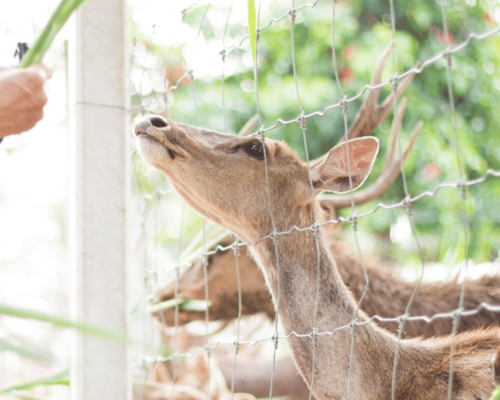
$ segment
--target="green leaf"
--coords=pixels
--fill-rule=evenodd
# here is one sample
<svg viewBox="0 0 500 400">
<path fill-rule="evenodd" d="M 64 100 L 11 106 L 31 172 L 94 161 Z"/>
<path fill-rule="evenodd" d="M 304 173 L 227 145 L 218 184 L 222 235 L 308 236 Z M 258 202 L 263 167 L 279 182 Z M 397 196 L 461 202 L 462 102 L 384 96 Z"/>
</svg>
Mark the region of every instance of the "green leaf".
<svg viewBox="0 0 500 400">
<path fill-rule="evenodd" d="M 498 387 L 497 387 L 493 393 L 491 398 L 489 399 L 492 400 L 500 400 L 500 386 Z"/>
<path fill-rule="evenodd" d="M 2 314 L 25 319 L 34 319 L 51 323 L 57 326 L 67 328 L 74 328 L 84 333 L 92 334 L 104 338 L 117 341 L 126 342 L 127 340 L 127 336 L 120 332 L 83 322 L 75 321 L 69 318 L 49 314 L 33 310 L 29 310 L 10 306 L 0 303 L 0 316 Z"/>
<path fill-rule="evenodd" d="M 39 348 L 28 342 L 20 338 L 16 337 L 8 337 L 6 338 L 0 339 L 0 349 L 7 350 L 17 353 L 19 356 L 31 359 L 36 361 L 47 362 L 53 362 L 52 355 L 47 351 L 43 349 Z"/>
<path fill-rule="evenodd" d="M 42 396 L 25 391 L 21 391 L 13 390 L 14 391 L 0 392 L 0 396 L 14 396 L 17 398 L 35 400 L 50 400 L 50 398 L 45 396 Z"/>
<path fill-rule="evenodd" d="M 181 298 L 173 299 L 169 300 L 156 304 L 152 305 L 149 309 L 150 313 L 154 313 L 162 310 L 175 307 L 177 304 L 181 308 L 188 311 L 197 311 L 202 312 L 206 311 L 209 306 L 210 308 L 210 301 L 200 300 L 185 300 Z"/>
<path fill-rule="evenodd" d="M 32 48 L 27 51 L 20 64 L 20 68 L 26 68 L 37 63 L 41 62 L 44 55 L 50 47 L 56 36 L 65 24 L 71 15 L 85 0 L 62 0 L 57 8 L 52 15 L 49 21 L 42 32 L 33 45 Z"/>
<path fill-rule="evenodd" d="M 256 14 L 255 9 L 254 0 L 248 0 L 248 18 L 250 37 L 251 46 L 253 59 L 255 63 L 256 51 Z"/>
<path fill-rule="evenodd" d="M 189 311 L 197 311 L 202 312 L 206 311 L 211 304 L 210 301 L 200 300 L 189 300 L 184 302 L 179 306 L 183 309 Z"/>
<path fill-rule="evenodd" d="M 0 394 L 5 394 L 3 393 L 19 390 L 24 390 L 33 388 L 40 385 L 44 386 L 55 385 L 64 385 L 69 386 L 70 372 L 70 368 L 67 368 L 62 371 L 54 375 L 47 377 L 35 380 L 23 382 L 12 386 L 2 390 L 0 390 Z"/>
</svg>

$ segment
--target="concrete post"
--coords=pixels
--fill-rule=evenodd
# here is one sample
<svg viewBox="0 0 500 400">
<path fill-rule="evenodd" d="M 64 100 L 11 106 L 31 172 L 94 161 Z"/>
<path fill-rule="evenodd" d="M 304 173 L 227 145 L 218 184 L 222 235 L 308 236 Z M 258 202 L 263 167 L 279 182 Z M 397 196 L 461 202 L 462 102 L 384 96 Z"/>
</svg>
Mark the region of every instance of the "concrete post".
<svg viewBox="0 0 500 400">
<path fill-rule="evenodd" d="M 71 139 L 72 172 L 71 177 L 71 219 L 70 223 L 71 255 L 74 274 L 73 285 L 73 306 L 75 318 L 128 333 L 129 319 L 129 308 L 127 304 L 127 267 L 129 258 L 127 254 L 127 215 L 129 184 L 129 161 L 126 136 L 130 128 L 129 113 L 128 67 L 129 63 L 127 40 L 127 0 L 88 0 L 78 11 L 76 16 L 75 63 L 71 68 L 76 68 L 74 106 L 74 128 Z M 129 349 L 127 345 L 76 332 L 75 337 L 72 366 L 71 387 L 71 400 L 126 400 L 132 398 Z"/>
</svg>

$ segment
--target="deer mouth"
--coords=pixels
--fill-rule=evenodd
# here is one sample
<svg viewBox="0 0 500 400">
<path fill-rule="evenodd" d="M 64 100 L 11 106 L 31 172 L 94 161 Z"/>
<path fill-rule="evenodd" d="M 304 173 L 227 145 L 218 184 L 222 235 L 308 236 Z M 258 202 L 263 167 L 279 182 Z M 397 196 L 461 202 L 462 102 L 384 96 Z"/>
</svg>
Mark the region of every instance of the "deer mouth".
<svg viewBox="0 0 500 400">
<path fill-rule="evenodd" d="M 150 141 L 152 145 L 158 145 L 164 147 L 167 151 L 170 161 L 174 161 L 177 158 L 184 158 L 177 150 L 173 145 L 166 140 L 160 137 L 155 137 L 153 132 L 150 133 L 148 128 L 136 126 L 134 132 L 137 139 L 140 140 Z M 164 136 L 163 134 L 160 136 Z"/>
</svg>

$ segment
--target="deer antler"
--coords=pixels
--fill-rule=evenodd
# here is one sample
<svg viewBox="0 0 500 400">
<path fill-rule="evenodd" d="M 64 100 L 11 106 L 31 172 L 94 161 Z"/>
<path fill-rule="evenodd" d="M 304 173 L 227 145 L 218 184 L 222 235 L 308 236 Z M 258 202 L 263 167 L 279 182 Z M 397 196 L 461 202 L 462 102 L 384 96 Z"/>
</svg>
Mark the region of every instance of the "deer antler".
<svg viewBox="0 0 500 400">
<path fill-rule="evenodd" d="M 398 176 L 401 168 L 400 161 L 396 151 L 397 137 L 397 132 L 401 130 L 401 126 L 406 102 L 404 98 L 399 107 L 398 114 L 393 120 L 385 164 L 383 171 L 374 184 L 367 188 L 353 194 L 355 205 L 363 204 L 380 196 L 385 192 Z M 381 105 L 377 104 L 381 88 L 370 90 L 349 129 L 348 138 L 351 139 L 371 135 L 375 129 L 388 115 L 393 107 L 394 93 L 390 94 Z M 351 196 L 332 195 L 324 194 L 319 198 L 323 206 L 336 209 L 347 207 L 351 206 Z M 381 76 L 385 63 L 394 43 L 392 41 L 381 55 L 376 65 L 370 86 L 378 86 L 381 82 Z M 415 141 L 417 135 L 422 125 L 421 120 L 414 129 L 407 147 L 403 155 L 403 162 L 405 161 Z M 406 76 L 400 83 L 396 93 L 398 99 L 410 83 L 415 73 Z M 338 143 L 342 143 L 345 137 L 341 137 Z M 418 61 L 413 68 L 418 67 Z"/>
<path fill-rule="evenodd" d="M 370 90 L 367 96 L 361 106 L 354 120 L 349 129 L 348 139 L 371 135 L 375 129 L 388 115 L 393 107 L 394 97 L 393 91 L 385 100 L 382 105 L 378 105 L 378 98 L 380 93 L 381 87 L 379 88 Z M 371 86 L 378 86 L 381 82 L 381 77 L 384 66 L 393 45 L 392 41 L 383 52 L 378 60 L 372 77 Z M 400 83 L 397 90 L 396 95 L 398 99 L 409 85 L 415 74 L 411 73 L 404 78 Z M 413 68 L 418 67 L 419 63 L 418 61 Z M 343 137 L 339 142 L 344 141 Z"/>
<path fill-rule="evenodd" d="M 403 98 L 398 111 L 398 115 L 394 117 L 391 130 L 385 165 L 382 173 L 373 185 L 363 190 L 353 193 L 354 203 L 356 205 L 363 204 L 379 197 L 385 192 L 394 181 L 399 174 L 401 165 L 397 150 L 397 132 L 400 131 L 405 107 L 407 99 Z M 339 209 L 351 206 L 351 196 L 339 195 L 331 195 L 325 194 L 318 197 L 322 205 L 329 208 Z M 415 142 L 417 136 L 424 122 L 419 121 L 412 133 L 407 147 L 402 156 L 404 162 L 409 154 Z"/>
<path fill-rule="evenodd" d="M 248 120 L 248 121 L 241 129 L 237 136 L 248 136 L 251 132 L 253 128 L 258 120 L 258 115 L 256 114 Z"/>
</svg>

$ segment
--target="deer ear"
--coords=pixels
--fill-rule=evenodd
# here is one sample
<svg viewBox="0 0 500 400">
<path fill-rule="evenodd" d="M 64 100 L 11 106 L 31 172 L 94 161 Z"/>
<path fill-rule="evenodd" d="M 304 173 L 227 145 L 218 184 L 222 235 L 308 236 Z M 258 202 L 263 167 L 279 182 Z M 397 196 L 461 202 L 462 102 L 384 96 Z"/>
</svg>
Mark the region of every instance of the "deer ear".
<svg viewBox="0 0 500 400">
<path fill-rule="evenodd" d="M 349 173 L 347 161 L 346 143 L 344 142 L 335 147 L 326 155 L 311 167 L 311 176 L 315 191 L 320 192 L 325 190 L 337 193 L 345 193 L 350 191 Z M 371 170 L 379 149 L 379 140 L 373 137 L 364 137 L 347 141 L 350 171 L 353 190 L 361 186 L 369 174 Z"/>
</svg>

